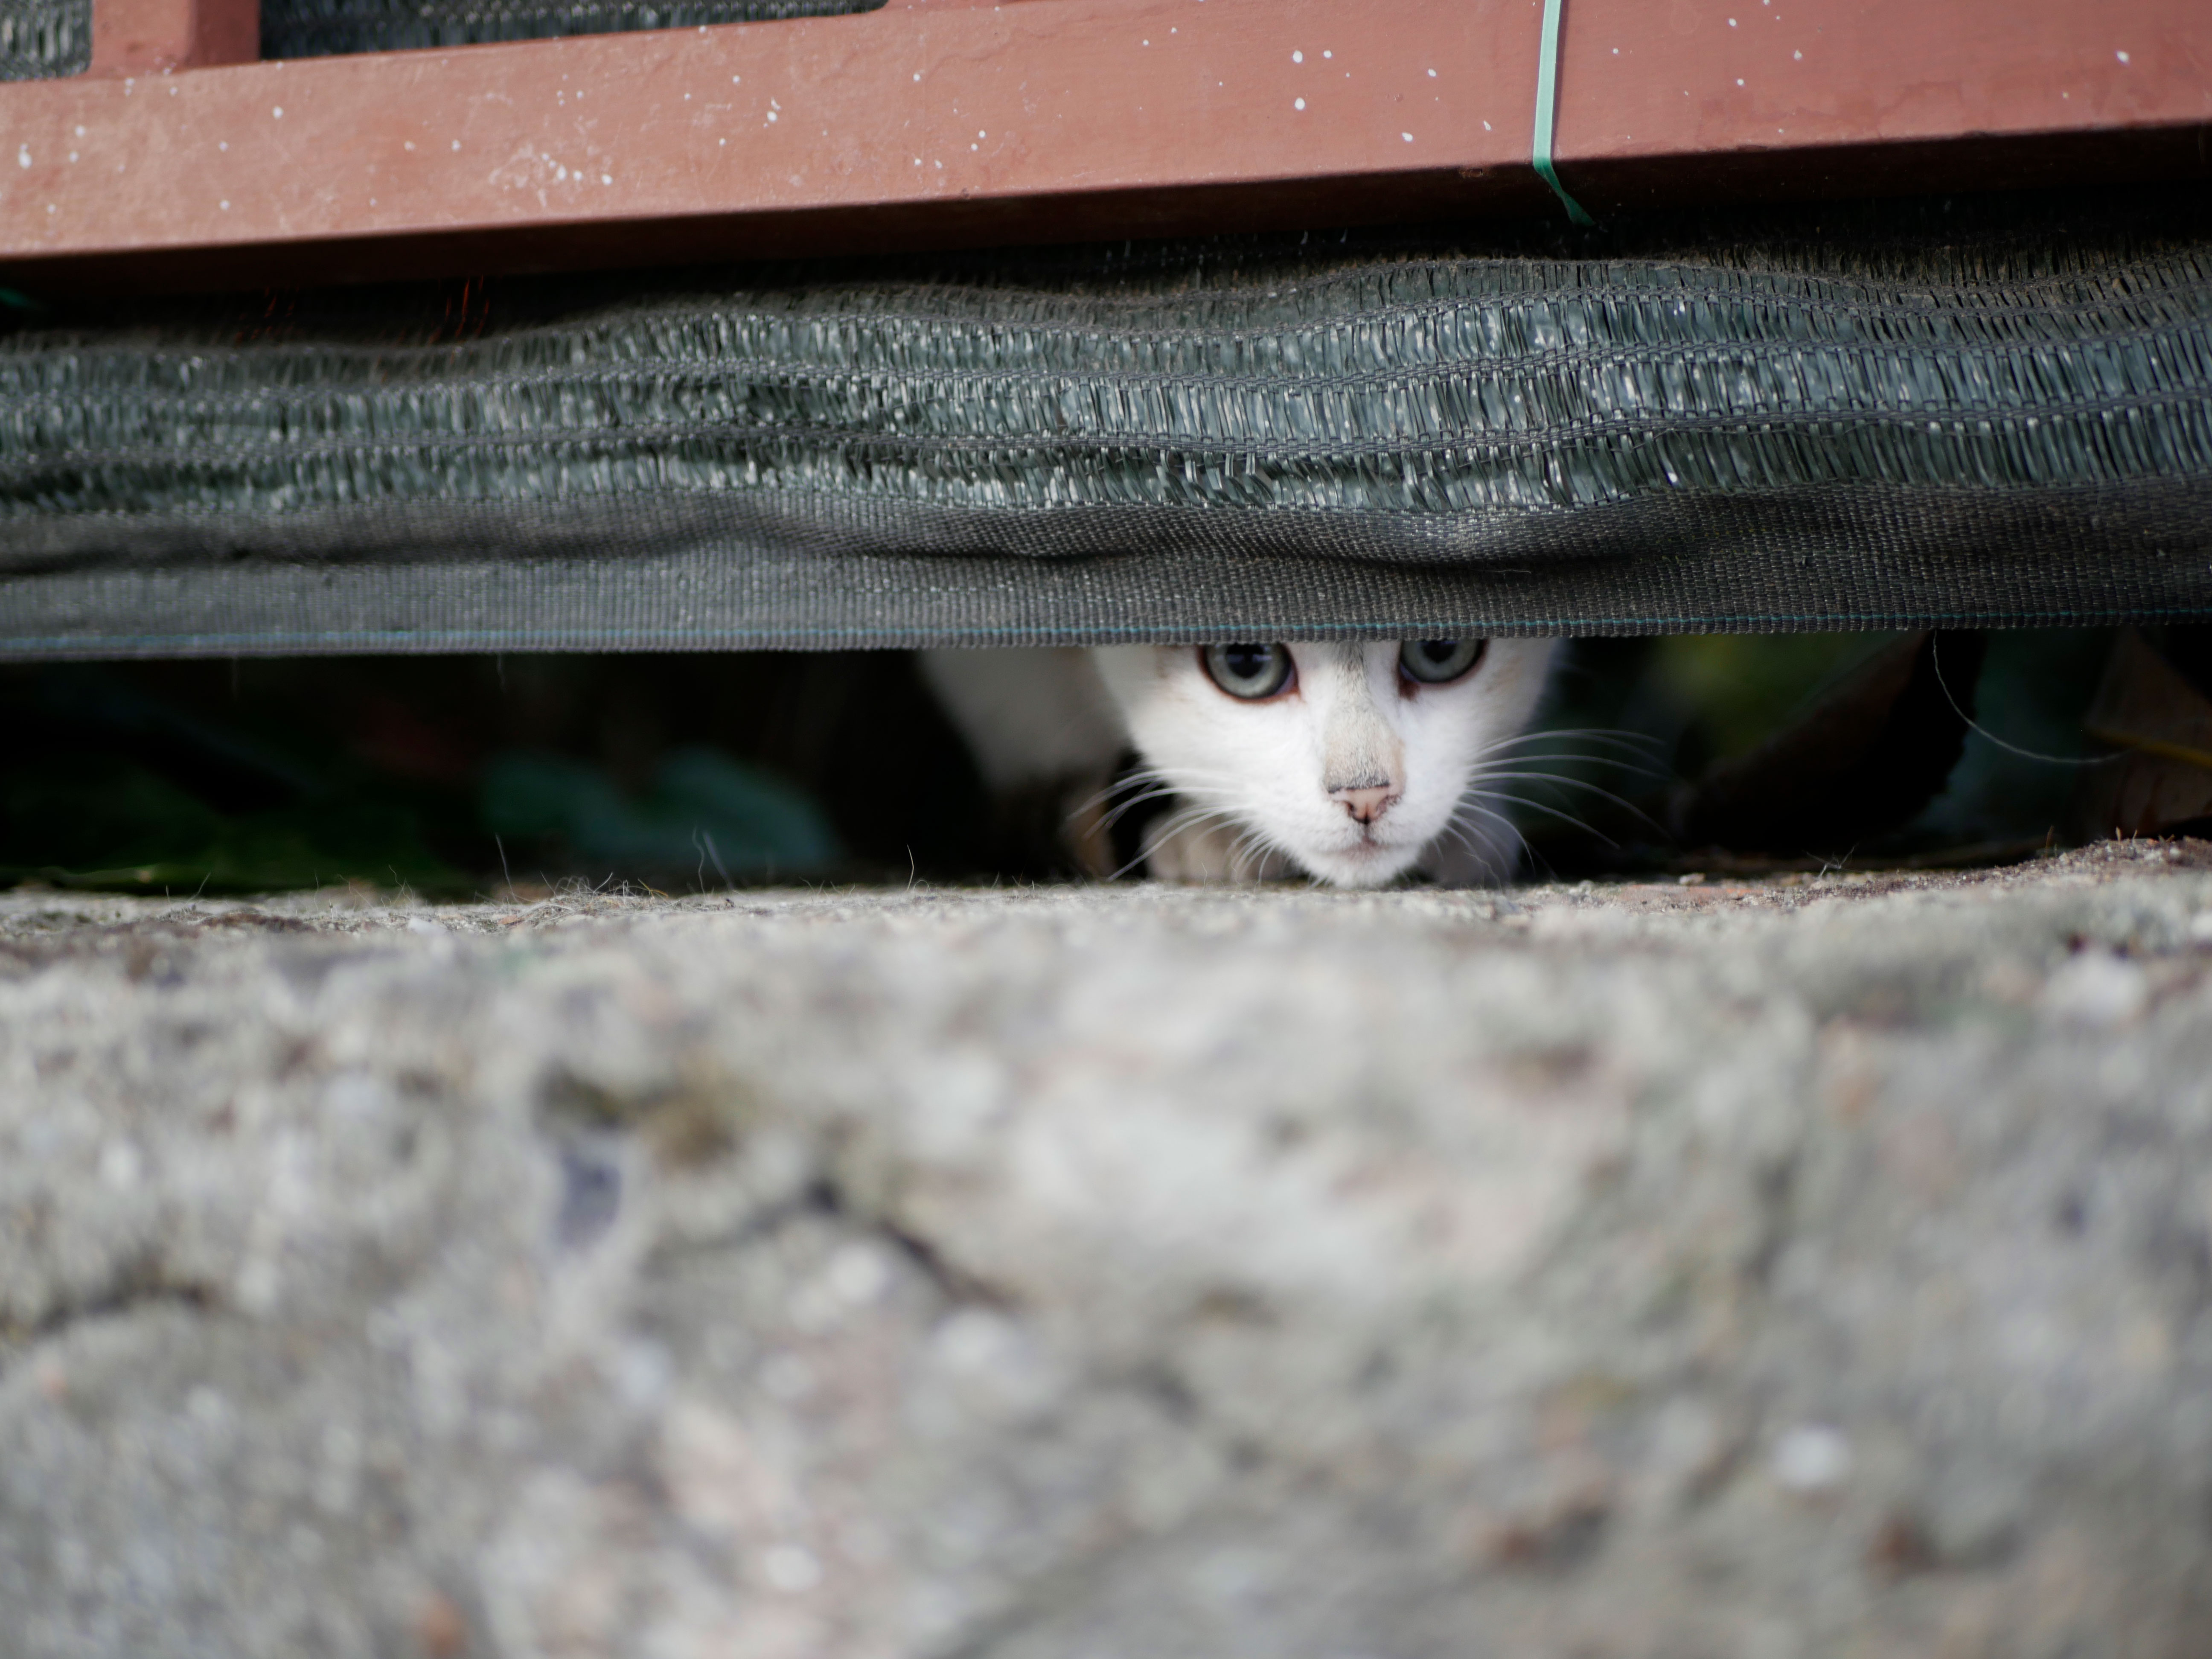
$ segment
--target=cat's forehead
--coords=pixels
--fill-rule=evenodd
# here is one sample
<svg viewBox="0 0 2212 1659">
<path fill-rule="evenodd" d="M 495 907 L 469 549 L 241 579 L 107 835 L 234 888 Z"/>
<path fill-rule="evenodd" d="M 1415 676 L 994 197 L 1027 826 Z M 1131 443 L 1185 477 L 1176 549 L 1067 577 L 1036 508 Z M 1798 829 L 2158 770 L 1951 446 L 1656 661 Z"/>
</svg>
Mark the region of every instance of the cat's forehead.
<svg viewBox="0 0 2212 1659">
<path fill-rule="evenodd" d="M 1317 642 L 1293 642 L 1288 647 L 1293 659 L 1303 666 L 1364 666 L 1370 656 L 1386 651 L 1394 654 L 1398 647 L 1395 643 L 1383 647 L 1360 641 L 1321 641 Z"/>
</svg>

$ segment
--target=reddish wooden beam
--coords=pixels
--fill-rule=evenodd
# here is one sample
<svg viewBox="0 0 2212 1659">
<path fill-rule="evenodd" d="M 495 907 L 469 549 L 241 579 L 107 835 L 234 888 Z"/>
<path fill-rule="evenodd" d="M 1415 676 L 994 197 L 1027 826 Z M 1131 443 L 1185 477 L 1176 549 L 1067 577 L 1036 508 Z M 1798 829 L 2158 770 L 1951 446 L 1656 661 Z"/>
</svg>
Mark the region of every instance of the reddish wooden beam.
<svg viewBox="0 0 2212 1659">
<path fill-rule="evenodd" d="M 0 271 L 14 285 L 165 289 L 489 271 L 1556 210 L 1528 164 L 1540 0 L 1034 0 L 998 6 L 938 1 L 855 16 L 11 85 L 0 89 L 0 115 L 19 163 L 0 173 Z M 2190 0 L 1570 0 L 1555 154 L 1568 185 L 1600 216 L 1630 204 L 1978 187 L 2111 178 L 2212 177 L 2212 5 Z"/>
<path fill-rule="evenodd" d="M 112 78 L 168 73 L 178 70 L 257 62 L 259 57 L 259 0 L 95 0 L 93 16 L 93 51 L 89 76 Z"/>
</svg>

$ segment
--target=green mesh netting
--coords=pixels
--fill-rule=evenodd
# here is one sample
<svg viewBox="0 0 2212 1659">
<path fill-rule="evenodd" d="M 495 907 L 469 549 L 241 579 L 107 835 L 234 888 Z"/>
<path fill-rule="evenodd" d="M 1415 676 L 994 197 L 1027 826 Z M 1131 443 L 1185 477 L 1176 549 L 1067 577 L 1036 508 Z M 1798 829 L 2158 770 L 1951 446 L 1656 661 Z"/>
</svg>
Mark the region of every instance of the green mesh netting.
<svg viewBox="0 0 2212 1659">
<path fill-rule="evenodd" d="M 283 58 L 445 46 L 585 34 L 850 14 L 878 9 L 883 0 L 264 0 L 261 14 L 263 57 Z"/>
<path fill-rule="evenodd" d="M 0 82 L 68 76 L 81 74 L 89 66 L 92 46 L 92 0 L 0 0 Z"/>
<path fill-rule="evenodd" d="M 20 655 L 198 651 L 788 645 L 1532 630 L 1599 632 L 2069 622 L 2212 612 L 2212 234 L 2155 204 L 1925 204 L 1460 239 L 1252 240 L 174 305 L 20 331 L 0 349 L 0 649 Z"/>
</svg>

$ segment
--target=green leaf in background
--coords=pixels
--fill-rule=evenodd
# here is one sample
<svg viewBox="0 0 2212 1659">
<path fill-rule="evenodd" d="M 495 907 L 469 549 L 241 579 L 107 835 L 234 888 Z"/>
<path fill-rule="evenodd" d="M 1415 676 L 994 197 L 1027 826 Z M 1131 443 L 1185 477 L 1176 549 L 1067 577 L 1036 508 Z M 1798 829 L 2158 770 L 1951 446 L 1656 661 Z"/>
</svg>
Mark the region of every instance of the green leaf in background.
<svg viewBox="0 0 2212 1659">
<path fill-rule="evenodd" d="M 439 892 L 465 890 L 469 880 L 425 848 L 413 814 L 405 806 L 374 799 L 308 799 L 248 811 L 220 811 L 146 766 L 120 756 L 88 754 L 48 757 L 0 772 L 0 881 L 42 880 L 60 886 L 153 891 L 231 892 L 279 890 L 355 880 Z"/>
<path fill-rule="evenodd" d="M 1654 642 L 1645 690 L 1698 723 L 1713 757 L 1737 755 L 1753 748 L 1784 724 L 1843 672 L 1899 637 L 1892 633 L 1829 634 L 1663 635 Z"/>
<path fill-rule="evenodd" d="M 829 868 L 843 856 L 838 839 L 822 812 L 804 793 L 766 772 L 701 745 L 669 753 L 643 796 L 629 795 L 601 769 L 574 757 L 546 753 L 511 752 L 493 757 L 484 768 L 479 795 L 483 822 L 491 833 L 527 843 L 556 836 L 575 859 L 611 872 L 690 872 L 700 883 L 805 874 Z"/>
</svg>

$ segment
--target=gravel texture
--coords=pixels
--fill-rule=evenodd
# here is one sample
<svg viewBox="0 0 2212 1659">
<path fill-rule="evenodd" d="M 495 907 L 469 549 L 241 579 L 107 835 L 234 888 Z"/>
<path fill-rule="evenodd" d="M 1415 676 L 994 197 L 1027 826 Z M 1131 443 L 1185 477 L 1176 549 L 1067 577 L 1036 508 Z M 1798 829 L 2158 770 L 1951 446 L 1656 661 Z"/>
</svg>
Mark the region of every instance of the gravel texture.
<svg viewBox="0 0 2212 1659">
<path fill-rule="evenodd" d="M 631 1656 L 708 1659 L 1788 1659 L 1788 1656 L 2200 1659 L 2212 1631 L 2212 847 L 2117 844 L 1993 873 L 1373 895 L 1112 887 L 556 900 L 435 908 L 330 895 L 242 905 L 0 895 L 0 1654 L 48 1656 Z"/>
</svg>

